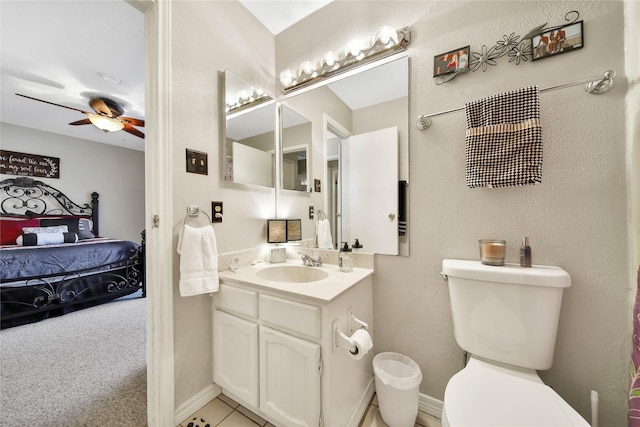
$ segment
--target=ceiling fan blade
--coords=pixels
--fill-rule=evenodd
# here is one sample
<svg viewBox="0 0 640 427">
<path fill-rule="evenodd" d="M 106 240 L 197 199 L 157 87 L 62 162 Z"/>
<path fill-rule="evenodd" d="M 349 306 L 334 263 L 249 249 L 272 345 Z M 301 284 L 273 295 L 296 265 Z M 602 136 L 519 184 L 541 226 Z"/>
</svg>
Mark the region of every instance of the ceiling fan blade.
<svg viewBox="0 0 640 427">
<path fill-rule="evenodd" d="M 60 107 L 65 108 L 76 111 L 86 114 L 91 114 L 87 112 L 76 108 L 75 108 L 62 105 L 47 101 L 39 99 L 24 95 L 16 93 L 16 95 L 41 102 Z"/>
<path fill-rule="evenodd" d="M 126 123 L 124 123 L 124 127 L 123 129 L 124 131 L 144 139 L 145 137 L 144 133 L 143 133 L 137 129 Z"/>
<path fill-rule="evenodd" d="M 103 99 L 99 98 L 91 98 L 89 104 L 96 112 L 96 113 L 109 117 L 113 117 L 113 114 L 111 110 L 107 105 Z"/>
<path fill-rule="evenodd" d="M 124 123 L 134 126 L 143 127 L 145 126 L 145 122 L 144 120 L 127 117 L 118 117 L 118 121 L 119 120 Z"/>
<path fill-rule="evenodd" d="M 87 118 L 85 119 L 84 119 L 69 123 L 69 125 L 81 125 L 92 124 L 92 122 Z"/>
</svg>

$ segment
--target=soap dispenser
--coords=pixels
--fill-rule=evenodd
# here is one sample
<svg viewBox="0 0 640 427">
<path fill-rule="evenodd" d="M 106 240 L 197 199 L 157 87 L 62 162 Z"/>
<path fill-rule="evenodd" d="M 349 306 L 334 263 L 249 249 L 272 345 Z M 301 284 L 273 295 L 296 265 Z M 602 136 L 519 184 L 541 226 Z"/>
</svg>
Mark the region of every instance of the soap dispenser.
<svg viewBox="0 0 640 427">
<path fill-rule="evenodd" d="M 338 262 L 339 266 L 339 270 L 342 272 L 349 272 L 353 271 L 352 250 L 349 246 L 347 242 L 343 242 L 343 245 L 340 250 Z"/>
</svg>

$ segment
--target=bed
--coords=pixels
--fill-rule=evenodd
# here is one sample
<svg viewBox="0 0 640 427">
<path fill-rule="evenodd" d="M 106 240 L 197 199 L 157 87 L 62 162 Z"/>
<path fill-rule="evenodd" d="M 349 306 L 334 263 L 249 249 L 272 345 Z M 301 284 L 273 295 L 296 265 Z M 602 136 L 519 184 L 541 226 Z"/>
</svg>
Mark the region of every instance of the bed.
<svg viewBox="0 0 640 427">
<path fill-rule="evenodd" d="M 144 274 L 144 231 L 141 232 L 141 243 L 99 236 L 99 195 L 94 192 L 90 203 L 77 204 L 60 191 L 42 182 L 26 177 L 18 177 L 0 181 L 0 268 L 0 313 L 2 329 L 35 322 L 136 294 L 144 297 L 146 293 Z"/>
</svg>

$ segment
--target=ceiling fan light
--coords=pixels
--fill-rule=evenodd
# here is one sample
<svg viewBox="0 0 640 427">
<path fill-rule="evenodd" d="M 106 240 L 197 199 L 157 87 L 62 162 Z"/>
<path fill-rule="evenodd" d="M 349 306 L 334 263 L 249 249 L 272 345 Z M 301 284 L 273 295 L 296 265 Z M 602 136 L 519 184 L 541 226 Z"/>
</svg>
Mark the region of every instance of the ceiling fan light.
<svg viewBox="0 0 640 427">
<path fill-rule="evenodd" d="M 106 132 L 110 132 L 122 130 L 124 127 L 123 123 L 115 119 L 95 114 L 89 114 L 88 117 L 92 124 L 102 130 Z"/>
</svg>

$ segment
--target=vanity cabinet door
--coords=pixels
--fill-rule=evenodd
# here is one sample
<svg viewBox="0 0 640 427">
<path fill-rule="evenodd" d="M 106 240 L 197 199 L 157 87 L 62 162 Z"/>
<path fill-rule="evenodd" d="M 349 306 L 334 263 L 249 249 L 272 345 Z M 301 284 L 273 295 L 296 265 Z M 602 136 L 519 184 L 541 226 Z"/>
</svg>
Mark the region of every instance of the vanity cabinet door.
<svg viewBox="0 0 640 427">
<path fill-rule="evenodd" d="M 282 333 L 265 326 L 260 326 L 260 409 L 283 425 L 292 426 L 319 426 L 321 399 L 320 345 Z"/>
<path fill-rule="evenodd" d="M 214 310 L 214 382 L 254 407 L 258 407 L 258 327 L 256 323 L 247 321 L 218 310 Z"/>
</svg>

